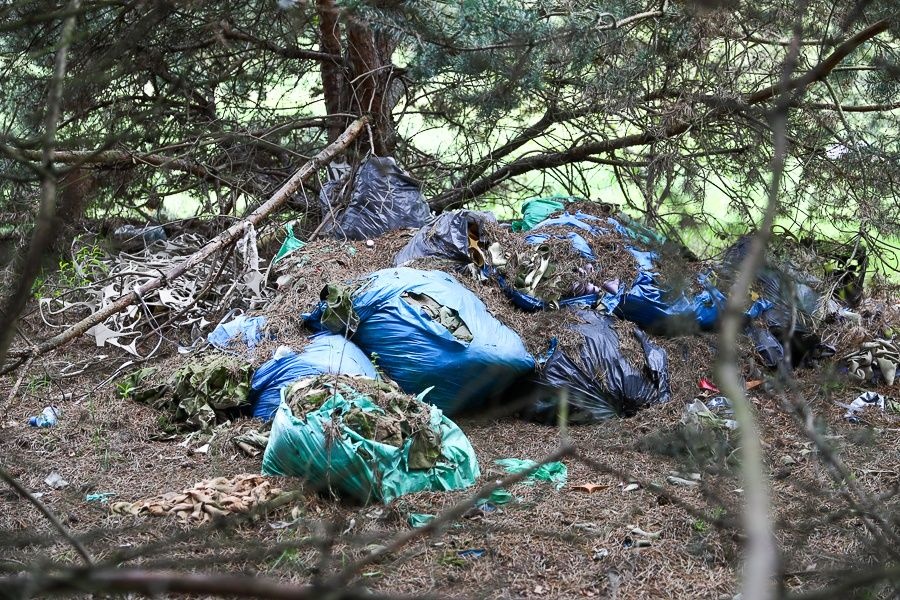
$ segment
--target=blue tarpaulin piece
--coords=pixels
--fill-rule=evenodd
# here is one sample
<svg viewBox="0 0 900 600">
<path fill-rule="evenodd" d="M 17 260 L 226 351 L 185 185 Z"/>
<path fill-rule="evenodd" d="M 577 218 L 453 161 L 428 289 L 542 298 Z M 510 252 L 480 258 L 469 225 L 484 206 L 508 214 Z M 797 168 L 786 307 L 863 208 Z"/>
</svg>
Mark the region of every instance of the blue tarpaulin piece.
<svg viewBox="0 0 900 600">
<path fill-rule="evenodd" d="M 256 370 L 251 381 L 250 399 L 254 417 L 269 421 L 280 405 L 282 388 L 302 378 L 328 374 L 360 375 L 372 378 L 377 378 L 376 370 L 369 359 L 360 348 L 340 335 L 320 334 L 313 337 L 310 344 L 300 353 L 293 352 L 269 360 Z"/>
<path fill-rule="evenodd" d="M 352 305 L 359 322 L 351 339 L 367 353 L 377 355 L 377 365 L 407 393 L 416 394 L 430 387 L 435 387 L 425 399 L 449 415 L 480 406 L 491 397 L 500 395 L 515 379 L 534 370 L 535 363 L 517 334 L 493 317 L 479 298 L 446 273 L 401 267 L 378 271 L 370 275 L 352 296 Z M 464 341 L 454 336 L 449 329 L 404 299 L 407 294 L 427 296 L 455 315 L 464 323 L 471 335 L 471 341 Z M 321 305 L 306 319 L 314 327 L 323 327 L 321 321 L 325 307 Z"/>
<path fill-rule="evenodd" d="M 574 248 L 588 260 L 593 261 L 595 257 L 587 241 L 579 234 L 573 232 L 569 232 L 564 236 L 552 236 L 560 239 L 566 238 L 570 240 Z M 532 234 L 525 237 L 525 241 L 530 244 L 537 245 L 541 244 L 547 241 L 551 236 L 546 234 Z"/>
<path fill-rule="evenodd" d="M 233 340 L 240 337 L 248 348 L 252 348 L 262 339 L 263 331 L 267 322 L 266 317 L 262 316 L 251 317 L 239 316 L 225 323 L 221 323 L 206 337 L 209 343 L 221 349 L 228 349 Z"/>
</svg>

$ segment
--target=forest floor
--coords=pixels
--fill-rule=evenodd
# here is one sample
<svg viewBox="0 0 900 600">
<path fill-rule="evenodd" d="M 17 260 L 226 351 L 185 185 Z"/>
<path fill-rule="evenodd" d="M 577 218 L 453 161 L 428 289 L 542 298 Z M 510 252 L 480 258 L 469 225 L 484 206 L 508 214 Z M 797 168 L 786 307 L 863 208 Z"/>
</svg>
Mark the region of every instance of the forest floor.
<svg viewBox="0 0 900 600">
<path fill-rule="evenodd" d="M 737 434 L 726 430 L 699 437 L 687 435 L 681 421 L 685 406 L 702 391 L 690 382 L 712 377 L 712 352 L 709 347 L 673 362 L 673 398 L 669 403 L 641 410 L 635 417 L 568 428 L 578 455 L 564 458 L 569 480 L 559 491 L 549 483 L 517 483 L 508 488 L 516 499 L 489 512 L 474 511 L 408 543 L 385 559 L 366 566 L 355 583 L 384 593 L 458 598 L 731 598 L 740 591 L 740 571 L 745 539 L 740 515 L 744 498 L 738 467 Z M 165 517 L 114 514 L 109 508 L 116 500 L 129 502 L 189 488 L 206 479 L 261 472 L 261 457 L 250 458 L 231 439 L 254 424 L 249 419 L 230 423 L 209 440 L 162 435 L 158 410 L 120 397 L 111 375 L 127 356 L 97 359 L 84 374 L 63 376 L 63 368 L 99 353 L 92 340 L 80 340 L 0 380 L 0 456 L 5 467 L 62 519 L 101 564 L 259 574 L 297 583 L 315 582 L 410 530 L 409 514 L 438 514 L 469 496 L 471 491 L 411 494 L 386 505 L 359 506 L 303 487 L 299 479 L 273 479 L 273 485 L 300 492 L 296 500 L 251 519 L 230 524 L 229 518 L 203 525 Z M 863 390 L 895 395 L 894 388 L 858 389 L 823 363 L 795 371 L 796 378 L 785 391 L 770 372 L 766 383 L 747 392 L 759 421 L 771 490 L 773 522 L 780 551 L 780 575 L 786 590 L 807 591 L 836 583 L 850 571 L 877 565 L 883 557 L 865 521 L 865 499 L 874 499 L 896 517 L 900 482 L 900 423 L 896 413 L 869 411 L 861 423 L 849 423 L 835 401 L 849 403 Z M 560 430 L 497 414 L 454 418 L 472 442 L 481 468 L 480 485 L 506 474 L 494 461 L 501 458 L 541 459 L 560 446 Z M 7 572 L 40 570 L 78 558 L 33 506 L 9 490 L 0 490 L 0 529 L 9 542 L 0 555 L 0 567 Z M 834 462 L 810 441 L 806 426 L 824 435 L 854 484 L 851 490 L 833 477 Z M 29 428 L 27 420 L 51 403 L 62 409 L 58 425 L 48 429 Z M 26 322 L 29 339 L 47 338 L 52 332 L 32 318 Z M 148 364 L 172 365 L 182 358 L 160 354 Z M 57 490 L 44 481 L 55 472 L 68 483 Z M 798 418 L 795 404 L 809 409 L 816 419 Z M 97 493 L 114 494 L 107 503 L 85 499 Z M 359 269 L 373 264 L 361 256 Z M 308 287 L 312 299 L 320 288 Z"/>
</svg>

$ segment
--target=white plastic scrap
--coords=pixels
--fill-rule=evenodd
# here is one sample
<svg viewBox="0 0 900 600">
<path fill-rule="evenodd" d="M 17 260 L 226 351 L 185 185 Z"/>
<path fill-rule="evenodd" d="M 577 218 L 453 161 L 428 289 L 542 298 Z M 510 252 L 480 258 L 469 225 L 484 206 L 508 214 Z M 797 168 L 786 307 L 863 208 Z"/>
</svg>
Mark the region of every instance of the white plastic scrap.
<svg viewBox="0 0 900 600">
<path fill-rule="evenodd" d="M 61 489 L 67 486 L 68 482 L 61 477 L 58 472 L 51 472 L 44 480 L 45 484 L 54 489 Z"/>
<path fill-rule="evenodd" d="M 884 396 L 875 392 L 865 392 L 857 397 L 850 405 L 838 404 L 848 410 L 843 417 L 851 422 L 855 423 L 859 421 L 859 415 L 872 407 L 877 407 L 883 412 L 886 406 L 886 402 Z"/>
<path fill-rule="evenodd" d="M 699 428 L 705 425 L 720 426 L 733 430 L 738 428 L 738 424 L 736 420 L 722 418 L 716 414 L 705 404 L 700 399 L 695 399 L 691 404 L 685 405 L 683 414 L 681 420 L 683 424 Z"/>
</svg>

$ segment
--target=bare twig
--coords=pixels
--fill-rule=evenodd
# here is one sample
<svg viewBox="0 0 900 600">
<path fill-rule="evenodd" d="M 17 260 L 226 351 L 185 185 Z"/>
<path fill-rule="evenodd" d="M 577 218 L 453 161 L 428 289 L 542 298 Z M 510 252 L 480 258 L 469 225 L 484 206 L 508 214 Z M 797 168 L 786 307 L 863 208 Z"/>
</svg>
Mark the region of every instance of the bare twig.
<svg viewBox="0 0 900 600">
<path fill-rule="evenodd" d="M 462 187 L 450 189 L 431 199 L 429 204 L 433 210 L 441 211 L 459 205 L 468 199 L 477 197 L 512 177 L 536 170 L 557 167 L 567 164 L 584 161 L 590 157 L 630 147 L 644 146 L 660 140 L 669 139 L 682 135 L 698 124 L 707 124 L 726 116 L 736 108 L 746 108 L 773 99 L 783 87 L 799 96 L 811 84 L 827 77 L 839 63 L 865 42 L 886 31 L 891 23 L 888 19 L 882 19 L 863 29 L 840 44 L 824 59 L 808 72 L 789 80 L 787 84 L 776 84 L 745 95 L 740 101 L 728 106 L 719 106 L 694 118 L 676 121 L 663 128 L 654 128 L 625 136 L 574 145 L 566 150 L 523 156 L 497 168 L 492 172 Z"/>
<path fill-rule="evenodd" d="M 777 552 L 770 514 L 770 490 L 760 440 L 758 426 L 742 384 L 737 352 L 739 331 L 744 318 L 743 311 L 750 289 L 765 258 L 765 251 L 777 211 L 779 194 L 787 149 L 787 114 L 790 104 L 789 92 L 794 88 L 791 76 L 795 68 L 800 46 L 801 28 L 799 22 L 795 28 L 794 43 L 786 58 L 781 83 L 781 92 L 771 117 L 774 136 L 774 154 L 771 166 L 772 176 L 767 203 L 762 221 L 731 288 L 721 326 L 718 358 L 716 368 L 720 390 L 731 400 L 739 429 L 742 457 L 741 469 L 745 493 L 744 526 L 748 541 L 743 578 L 743 597 L 747 600 L 765 600 L 774 596 L 773 577 L 776 571 Z"/>
<path fill-rule="evenodd" d="M 155 597 L 171 594 L 186 594 L 268 599 L 273 600 L 371 600 L 400 598 L 392 595 L 375 594 L 364 589 L 355 589 L 343 586 L 328 588 L 317 586 L 285 584 L 270 578 L 253 575 L 235 575 L 222 573 L 206 574 L 192 573 L 158 572 L 140 569 L 108 569 L 104 570 L 80 570 L 62 574 L 16 576 L 0 580 L 0 587 L 11 597 L 16 597 L 27 591 L 30 596 L 40 595 L 82 594 L 87 592 L 116 593 L 137 593 Z"/>
<path fill-rule="evenodd" d="M 7 401 L 6 410 L 11 406 L 24 379 L 27 375 L 29 368 L 36 357 L 32 356 L 26 359 L 23 369 L 9 393 Z"/>
<path fill-rule="evenodd" d="M 834 574 L 838 581 L 835 585 L 802 593 L 788 595 L 786 600 L 829 600 L 844 597 L 851 597 L 847 593 L 861 588 L 882 582 L 888 582 L 893 588 L 894 595 L 898 593 L 900 584 L 900 565 L 895 563 L 881 566 L 872 566 L 864 570 L 855 570 L 851 572 L 838 573 Z"/>
</svg>

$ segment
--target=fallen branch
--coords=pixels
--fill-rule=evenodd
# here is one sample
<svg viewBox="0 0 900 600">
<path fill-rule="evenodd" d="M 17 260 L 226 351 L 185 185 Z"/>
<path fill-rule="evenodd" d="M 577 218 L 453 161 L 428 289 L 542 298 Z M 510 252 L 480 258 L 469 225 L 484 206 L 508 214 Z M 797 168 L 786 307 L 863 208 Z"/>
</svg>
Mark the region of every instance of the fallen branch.
<svg viewBox="0 0 900 600">
<path fill-rule="evenodd" d="M 258 225 L 270 214 L 283 205 L 300 186 L 302 182 L 331 160 L 342 151 L 361 133 L 367 120 L 364 116 L 350 125 L 337 140 L 324 149 L 296 172 L 273 196 L 244 219 L 236 223 L 216 237 L 195 253 L 160 276 L 141 285 L 127 294 L 123 295 L 102 309 L 80 321 L 65 331 L 29 349 L 8 352 L 10 357 L 39 356 L 57 348 L 83 334 L 89 329 L 138 301 L 152 291 L 165 287 L 168 282 L 182 276 L 220 249 L 242 237 L 247 229 Z M 0 373 L 9 372 L 5 367 Z"/>
</svg>

